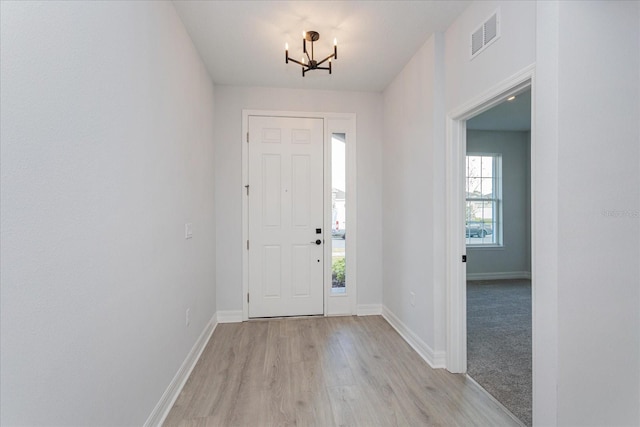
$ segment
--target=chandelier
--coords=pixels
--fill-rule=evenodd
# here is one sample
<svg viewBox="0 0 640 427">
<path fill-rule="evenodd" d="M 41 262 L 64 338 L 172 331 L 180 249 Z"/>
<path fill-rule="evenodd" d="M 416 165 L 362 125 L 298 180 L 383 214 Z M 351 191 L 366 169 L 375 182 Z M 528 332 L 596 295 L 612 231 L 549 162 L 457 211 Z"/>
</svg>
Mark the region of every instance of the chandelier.
<svg viewBox="0 0 640 427">
<path fill-rule="evenodd" d="M 302 76 L 304 77 L 307 72 L 313 70 L 328 70 L 330 75 L 332 71 L 331 59 L 337 59 L 337 40 L 334 38 L 334 49 L 333 53 L 320 61 L 315 60 L 314 55 L 314 42 L 318 41 L 320 37 L 319 33 L 315 31 L 307 31 L 303 33 L 303 56 L 301 62 L 289 57 L 288 43 L 285 44 L 285 61 L 287 64 L 291 61 L 302 66 Z M 307 41 L 311 42 L 311 54 L 310 56 L 307 47 Z M 328 61 L 328 67 L 326 66 L 322 67 L 321 65 Z"/>
</svg>

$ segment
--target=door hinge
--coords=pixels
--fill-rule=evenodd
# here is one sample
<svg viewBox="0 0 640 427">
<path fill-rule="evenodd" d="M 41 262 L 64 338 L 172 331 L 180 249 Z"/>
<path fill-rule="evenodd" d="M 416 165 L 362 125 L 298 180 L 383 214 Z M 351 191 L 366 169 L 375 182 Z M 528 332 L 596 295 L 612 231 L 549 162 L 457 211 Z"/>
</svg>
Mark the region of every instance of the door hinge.
<svg viewBox="0 0 640 427">
<path fill-rule="evenodd" d="M 249 249 L 249 240 L 247 240 L 246 245 L 248 251 Z"/>
<path fill-rule="evenodd" d="M 247 293 L 247 303 L 251 302 L 250 301 L 250 295 L 251 294 Z"/>
<path fill-rule="evenodd" d="M 246 188 L 246 195 L 249 196 L 249 188 L 250 186 L 248 185 L 243 186 Z"/>
<path fill-rule="evenodd" d="M 247 132 L 246 141 L 248 144 L 249 142 L 249 132 Z"/>
<path fill-rule="evenodd" d="M 467 262 L 467 257 L 466 255 L 462 255 L 462 262 L 465 263 Z"/>
</svg>

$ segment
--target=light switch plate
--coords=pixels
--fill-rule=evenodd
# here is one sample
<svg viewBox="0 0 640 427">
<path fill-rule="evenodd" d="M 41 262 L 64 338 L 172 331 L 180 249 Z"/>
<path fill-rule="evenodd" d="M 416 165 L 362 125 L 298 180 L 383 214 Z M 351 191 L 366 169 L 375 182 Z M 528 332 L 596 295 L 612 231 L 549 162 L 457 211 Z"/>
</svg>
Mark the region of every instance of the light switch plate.
<svg viewBox="0 0 640 427">
<path fill-rule="evenodd" d="M 193 236 L 192 223 L 185 223 L 185 239 L 191 239 Z"/>
</svg>

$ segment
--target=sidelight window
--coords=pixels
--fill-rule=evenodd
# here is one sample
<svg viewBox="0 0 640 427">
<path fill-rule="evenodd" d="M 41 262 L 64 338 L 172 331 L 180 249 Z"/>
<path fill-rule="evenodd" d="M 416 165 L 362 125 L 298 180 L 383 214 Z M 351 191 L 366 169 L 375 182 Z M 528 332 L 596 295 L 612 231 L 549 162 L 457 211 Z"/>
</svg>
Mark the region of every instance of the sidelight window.
<svg viewBox="0 0 640 427">
<path fill-rule="evenodd" d="M 346 259 L 345 252 L 347 232 L 346 227 L 346 137 L 345 133 L 333 133 L 331 140 L 331 161 L 332 193 L 331 191 L 332 215 L 332 286 L 331 290 L 333 294 L 346 292 Z"/>
</svg>

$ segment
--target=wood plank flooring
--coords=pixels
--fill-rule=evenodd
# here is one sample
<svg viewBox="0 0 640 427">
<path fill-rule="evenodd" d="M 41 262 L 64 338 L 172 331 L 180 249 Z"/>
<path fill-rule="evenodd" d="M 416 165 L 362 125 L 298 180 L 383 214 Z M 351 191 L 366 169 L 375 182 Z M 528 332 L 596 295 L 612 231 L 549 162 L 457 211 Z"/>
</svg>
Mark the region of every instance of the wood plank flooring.
<svg viewBox="0 0 640 427">
<path fill-rule="evenodd" d="M 381 316 L 322 318 L 321 317 L 265 320 L 218 325 L 211 339 L 164 423 L 165 427 L 258 426 L 513 426 L 519 424 L 476 385 L 463 375 L 452 374 L 442 369 L 432 370 Z"/>
</svg>

